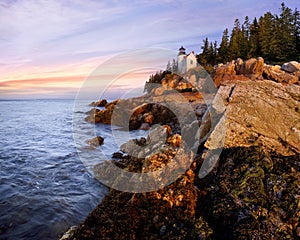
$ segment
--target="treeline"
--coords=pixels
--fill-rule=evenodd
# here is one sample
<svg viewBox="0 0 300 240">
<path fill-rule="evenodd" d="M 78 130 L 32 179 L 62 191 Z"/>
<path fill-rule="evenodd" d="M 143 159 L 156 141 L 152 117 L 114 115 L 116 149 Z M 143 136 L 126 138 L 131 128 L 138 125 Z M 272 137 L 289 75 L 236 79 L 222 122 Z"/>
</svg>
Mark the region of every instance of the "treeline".
<svg viewBox="0 0 300 240">
<path fill-rule="evenodd" d="M 203 66 L 213 66 L 218 63 L 225 63 L 237 58 L 247 59 L 260 56 L 264 58 L 267 63 L 281 63 L 293 60 L 300 61 L 300 14 L 297 9 L 293 10 L 286 6 L 282 2 L 279 15 L 268 12 L 258 19 L 256 17 L 251 23 L 248 16 L 246 16 L 242 25 L 239 19 L 235 19 L 233 30 L 232 28 L 230 35 L 227 27 L 224 31 L 220 45 L 218 46 L 217 42 L 209 42 L 208 38 L 205 39 L 202 48 L 203 52 L 197 55 L 198 62 Z"/>
</svg>

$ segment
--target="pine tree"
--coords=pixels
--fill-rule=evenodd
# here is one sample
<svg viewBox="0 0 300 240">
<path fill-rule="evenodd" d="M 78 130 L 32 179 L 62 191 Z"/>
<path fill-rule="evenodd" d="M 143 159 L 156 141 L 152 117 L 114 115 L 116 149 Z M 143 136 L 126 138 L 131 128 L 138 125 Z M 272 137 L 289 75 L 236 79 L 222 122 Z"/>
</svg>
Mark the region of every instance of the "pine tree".
<svg viewBox="0 0 300 240">
<path fill-rule="evenodd" d="M 229 40 L 228 29 L 226 28 L 223 32 L 222 40 L 221 41 L 218 51 L 218 56 L 217 58 L 218 62 L 225 62 L 229 61 L 228 50 L 229 52 Z"/>
<path fill-rule="evenodd" d="M 240 47 L 241 35 L 242 34 L 240 24 L 239 19 L 236 19 L 234 23 L 234 27 L 232 30 L 231 36 L 229 44 L 229 51 L 230 59 L 235 59 L 241 55 Z"/>
<path fill-rule="evenodd" d="M 242 25 L 240 34 L 239 39 L 239 49 L 240 55 L 236 57 L 239 57 L 243 59 L 244 59 L 248 58 L 249 52 L 249 42 L 248 37 L 246 32 L 248 31 L 246 30 L 244 25 Z"/>
<path fill-rule="evenodd" d="M 211 66 L 213 66 L 215 63 L 215 51 L 213 45 L 213 44 L 214 43 L 210 42 L 208 50 L 207 60 L 207 64 Z"/>
<path fill-rule="evenodd" d="M 280 44 L 278 40 L 278 34 L 277 36 L 278 26 L 278 17 L 273 15 L 271 12 L 267 12 L 263 17 L 260 17 L 259 22 L 259 35 L 261 50 L 262 55 L 267 61 L 271 61 L 275 59 L 278 55 L 280 52 Z"/>
<path fill-rule="evenodd" d="M 213 45 L 213 51 L 214 57 L 214 61 L 212 65 L 214 65 L 218 62 L 217 61 L 218 47 L 217 49 L 218 44 L 216 40 Z"/>
<path fill-rule="evenodd" d="M 243 43 L 242 50 L 242 58 L 248 58 L 252 57 L 250 51 L 250 25 L 251 27 L 250 21 L 248 16 L 246 16 L 244 22 L 242 26 L 243 38 L 243 40 L 242 45 Z"/>
<path fill-rule="evenodd" d="M 259 34 L 260 30 L 258 22 L 256 17 L 255 17 L 252 24 L 250 26 L 249 31 L 250 29 L 249 44 L 249 50 L 250 56 L 248 57 L 257 57 L 261 55 L 260 42 Z"/>
<path fill-rule="evenodd" d="M 223 62 L 224 63 L 239 57 L 246 59 L 260 56 L 264 57 L 266 61 L 280 64 L 286 61 L 295 60 L 300 61 L 300 13 L 296 8 L 294 12 L 289 8 L 282 2 L 279 15 L 268 12 L 259 18 L 258 21 L 256 17 L 251 24 L 248 15 L 241 26 L 239 19 L 236 19 L 230 37 L 227 27 L 223 32 L 222 39 L 219 48 L 217 48 L 216 43 L 209 43 L 208 39 L 206 38 L 202 47 L 202 53 L 197 56 L 199 63 L 205 66 L 210 65 L 214 65 L 219 62 Z"/>
<path fill-rule="evenodd" d="M 207 37 L 203 42 L 205 44 L 200 48 L 202 49 L 202 53 L 197 56 L 198 60 L 198 61 L 202 66 L 206 66 L 208 64 L 209 52 L 209 42 Z"/>
<path fill-rule="evenodd" d="M 277 56 L 275 57 L 280 61 L 285 61 L 290 60 L 293 58 L 296 51 L 295 41 L 294 34 L 295 34 L 293 26 L 294 21 L 293 19 L 294 17 L 290 8 L 286 7 L 284 3 L 282 3 L 281 6 L 281 11 L 280 16 L 278 19 L 277 33 L 278 41 L 280 46 L 280 50 Z"/>
<path fill-rule="evenodd" d="M 293 26 L 294 30 L 294 34 L 295 50 L 295 60 L 300 61 L 300 13 L 296 8 L 293 15 L 294 17 L 294 21 Z"/>
</svg>

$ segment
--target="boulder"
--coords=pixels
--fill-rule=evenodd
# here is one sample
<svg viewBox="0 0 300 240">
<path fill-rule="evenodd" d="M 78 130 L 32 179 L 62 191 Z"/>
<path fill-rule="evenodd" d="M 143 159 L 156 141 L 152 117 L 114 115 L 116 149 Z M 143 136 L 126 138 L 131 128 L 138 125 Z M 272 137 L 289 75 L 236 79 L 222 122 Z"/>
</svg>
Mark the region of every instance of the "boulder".
<svg viewBox="0 0 300 240">
<path fill-rule="evenodd" d="M 149 105 L 148 103 L 144 103 L 138 106 L 133 110 L 133 114 L 131 115 L 135 116 L 139 116 L 139 115 L 144 113 L 148 110 L 146 109 L 149 109 Z"/>
<path fill-rule="evenodd" d="M 85 113 L 89 115 L 84 119 L 87 121 L 92 123 L 96 123 L 111 124 L 111 120 L 113 111 L 117 103 L 119 103 L 120 100 L 119 99 L 110 103 L 106 103 L 105 108 L 101 110 L 94 108 L 87 112 Z"/>
<path fill-rule="evenodd" d="M 100 110 L 96 108 L 92 108 L 92 109 L 86 112 L 85 114 L 89 115 L 93 115 L 99 112 L 100 112 Z"/>
<path fill-rule="evenodd" d="M 108 109 L 104 109 L 98 112 L 93 116 L 92 115 L 92 121 L 94 117 L 94 123 L 100 123 L 107 124 L 111 124 L 111 120 L 113 109 L 114 108 L 110 108 Z"/>
<path fill-rule="evenodd" d="M 122 152 L 115 152 L 112 154 L 112 158 L 117 159 L 122 159 L 124 155 Z"/>
<path fill-rule="evenodd" d="M 217 87 L 220 86 L 221 82 L 223 82 L 224 77 L 227 76 L 231 79 L 234 79 L 236 74 L 235 67 L 235 61 L 231 61 L 233 62 L 228 63 L 225 65 L 218 65 L 218 67 L 216 67 L 213 74 L 213 78 L 215 83 Z"/>
<path fill-rule="evenodd" d="M 256 81 L 238 82 L 234 85 L 230 85 L 221 86 L 218 92 L 222 97 L 224 102 L 227 104 L 226 109 L 226 113 L 220 122 L 226 129 L 226 136 L 224 144 L 224 148 L 242 147 L 259 146 L 268 151 L 272 151 L 285 156 L 296 154 L 300 154 L 300 87 L 296 85 L 289 85 L 285 86 L 271 81 Z M 218 143 L 221 136 L 218 132 L 220 129 L 217 125 L 215 129 L 204 145 L 213 150 L 216 147 L 214 143 Z"/>
<path fill-rule="evenodd" d="M 121 99 L 117 99 L 113 101 L 106 104 L 105 107 L 107 109 L 114 108 L 115 104 L 116 105 L 121 101 L 123 101 Z"/>
<path fill-rule="evenodd" d="M 143 117 L 144 122 L 150 124 L 148 125 L 152 125 L 154 121 L 154 116 L 152 112 L 148 112 L 144 114 Z"/>
<path fill-rule="evenodd" d="M 103 144 L 104 140 L 105 139 L 100 136 L 97 136 L 91 139 L 86 141 L 86 143 L 90 145 L 90 146 L 97 147 Z"/>
<path fill-rule="evenodd" d="M 257 60 L 254 58 L 250 58 L 252 59 L 249 59 L 244 62 L 243 63 L 240 70 L 237 74 L 249 75 L 252 74 L 252 68 L 255 64 Z"/>
<path fill-rule="evenodd" d="M 240 75 L 241 74 L 241 70 L 243 67 L 243 63 L 244 63 L 242 59 L 240 58 L 238 58 L 235 62 L 235 68 L 236 74 Z"/>
<path fill-rule="evenodd" d="M 285 71 L 289 73 L 293 73 L 299 71 L 300 71 L 300 63 L 299 63 L 295 61 L 292 61 L 285 63 L 281 66 L 281 70 Z"/>
<path fill-rule="evenodd" d="M 243 63 L 241 67 L 240 65 L 241 63 L 239 59 L 239 63 L 236 63 L 237 73 L 237 74 L 242 75 L 248 76 L 252 78 L 252 79 L 256 79 L 261 77 L 263 72 L 264 66 L 264 59 L 260 57 L 256 58 L 258 59 L 252 58 L 244 62 Z"/>
<path fill-rule="evenodd" d="M 142 130 L 149 130 L 150 128 L 150 127 L 149 123 L 142 123 L 142 124 L 139 129 Z"/>
<path fill-rule="evenodd" d="M 256 77 L 257 78 L 261 77 L 264 69 L 264 59 L 262 57 L 258 57 L 256 60 L 256 62 L 251 66 L 252 74 L 254 74 Z"/>
<path fill-rule="evenodd" d="M 166 142 L 166 141 L 168 134 L 167 135 L 168 129 L 163 126 L 155 126 L 155 128 L 151 130 L 147 138 L 147 141 L 154 144 L 160 142 Z"/>
<path fill-rule="evenodd" d="M 294 75 L 288 73 L 280 69 L 280 66 L 275 66 L 265 65 L 264 68 L 262 76 L 265 79 L 271 80 L 276 82 L 281 83 L 293 84 L 298 82 L 298 77 Z"/>
<path fill-rule="evenodd" d="M 135 130 L 140 128 L 143 123 L 143 116 L 142 114 L 136 115 L 135 114 L 131 116 L 129 122 L 129 130 Z"/>
<path fill-rule="evenodd" d="M 90 103 L 89 106 L 98 107 L 103 107 L 107 104 L 107 100 L 103 99 L 102 100 L 98 100 L 100 101 Z"/>
</svg>

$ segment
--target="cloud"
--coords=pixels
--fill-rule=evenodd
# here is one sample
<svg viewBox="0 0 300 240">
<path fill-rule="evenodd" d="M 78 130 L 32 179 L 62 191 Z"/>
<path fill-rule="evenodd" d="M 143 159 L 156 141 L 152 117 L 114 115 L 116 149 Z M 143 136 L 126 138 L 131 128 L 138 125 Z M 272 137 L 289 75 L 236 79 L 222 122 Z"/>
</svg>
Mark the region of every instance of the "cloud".
<svg viewBox="0 0 300 240">
<path fill-rule="evenodd" d="M 131 1 L 115 0 L 53 0 L 49 1 L 29 0 L 24 1 L 2 0 L 0 4 L 0 53 L 0 81 L 4 81 L 39 78 L 47 79 L 51 77 L 79 76 L 90 73 L 97 64 L 90 64 L 96 59 L 107 59 L 120 53 L 129 52 L 137 48 L 154 47 L 170 48 L 176 51 L 180 45 L 186 46 L 189 51 L 194 50 L 200 53 L 203 38 L 208 37 L 211 41 L 220 40 L 225 27 L 231 28 L 235 18 L 243 19 L 247 14 L 251 18 L 258 16 L 267 11 L 276 12 L 280 6 L 280 2 L 251 0 L 240 1 L 234 0 L 179 0 L 175 1 L 169 0 L 135 0 Z M 299 5 L 297 0 L 286 0 L 287 6 L 293 8 Z M 161 60 L 156 60 L 163 66 L 167 64 Z"/>
</svg>

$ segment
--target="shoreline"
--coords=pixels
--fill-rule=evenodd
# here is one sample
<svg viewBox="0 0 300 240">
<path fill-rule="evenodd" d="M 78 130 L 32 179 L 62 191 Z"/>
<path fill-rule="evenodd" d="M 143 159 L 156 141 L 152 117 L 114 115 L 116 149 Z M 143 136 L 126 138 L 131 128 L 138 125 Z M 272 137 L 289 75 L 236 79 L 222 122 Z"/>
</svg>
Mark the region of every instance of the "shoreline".
<svg viewBox="0 0 300 240">
<path fill-rule="evenodd" d="M 212 168 L 207 168 L 208 173 L 203 179 L 198 176 L 208 151 L 218 148 L 216 142 L 220 141 L 218 123 L 211 129 L 209 114 L 216 110 L 213 104 L 208 110 L 201 96 L 195 96 L 195 92 L 182 93 L 196 116 L 195 122 L 200 126 L 201 145 L 199 142 L 195 157 L 190 151 L 182 151 L 176 169 L 191 161 L 191 164 L 177 180 L 159 190 L 142 193 L 130 193 L 110 189 L 110 192 L 103 200 L 89 215 L 84 222 L 65 239 L 180 239 L 218 239 L 222 237 L 234 238 L 258 235 L 265 238 L 280 237 L 296 238 L 300 236 L 300 198 L 298 193 L 300 174 L 300 141 L 298 137 L 300 113 L 300 88 L 299 84 L 300 70 L 290 73 L 273 66 L 265 65 L 262 58 L 245 61 L 236 60 L 226 64 L 217 66 L 213 75 L 214 82 L 219 87 L 218 94 L 222 97 L 227 118 L 220 114 L 220 122 L 224 118 L 226 129 L 226 138 L 223 144 L 224 149 L 219 159 Z M 141 173 L 162 168 L 172 161 L 173 156 L 178 154 L 178 146 L 184 144 L 181 140 L 182 129 L 178 129 L 178 125 L 171 114 L 163 109 L 147 105 L 140 106 L 133 100 L 119 100 L 105 105 L 105 109 L 91 112 L 86 119 L 91 122 L 112 123 L 112 112 L 119 107 L 131 105 L 136 110 L 124 114 L 129 114 L 129 130 L 137 129 L 145 123 L 149 130 L 152 125 L 159 124 L 164 126 L 167 141 L 159 152 L 151 155 L 143 154 L 140 159 L 127 153 L 136 154 L 129 143 L 125 143 L 118 159 L 112 161 L 119 167 L 128 171 Z M 168 79 L 164 79 L 161 87 L 152 90 L 149 98 L 155 99 L 158 105 L 173 97 L 169 90 L 181 82 L 172 74 Z M 187 85 L 195 79 L 195 84 L 200 82 L 190 70 L 185 76 L 189 79 L 189 83 L 183 82 L 185 89 L 191 89 L 193 85 Z M 108 175 L 105 168 L 95 169 L 101 177 Z M 137 139 L 136 143 L 147 148 L 147 139 Z M 120 121 L 118 125 L 125 122 L 121 113 Z M 149 146 L 149 152 L 156 150 L 153 146 Z M 156 132 L 153 137 L 159 137 L 162 133 Z M 148 95 L 141 97 L 144 103 Z M 192 124 L 187 130 L 191 132 Z M 276 116 L 276 122 L 272 116 Z"/>
</svg>

